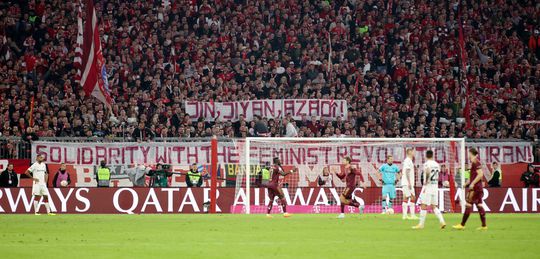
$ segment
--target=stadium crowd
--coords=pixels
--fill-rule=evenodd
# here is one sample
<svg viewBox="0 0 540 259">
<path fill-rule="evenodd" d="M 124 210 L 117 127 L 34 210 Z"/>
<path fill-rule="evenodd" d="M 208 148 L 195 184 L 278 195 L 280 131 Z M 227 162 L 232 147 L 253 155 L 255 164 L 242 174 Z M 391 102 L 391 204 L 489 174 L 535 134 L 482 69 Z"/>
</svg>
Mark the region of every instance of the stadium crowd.
<svg viewBox="0 0 540 259">
<path fill-rule="evenodd" d="M 49 0 L 0 2 L 0 97 L 0 131 L 3 136 L 19 136 L 28 141 L 51 136 L 115 136 L 146 140 L 156 137 L 201 137 L 213 135 L 233 137 L 255 135 L 255 122 L 191 121 L 183 106 L 185 100 L 212 101 L 216 102 L 257 99 L 346 99 L 349 105 L 349 116 L 332 121 L 316 118 L 291 121 L 300 136 L 420 137 L 448 137 L 538 139 L 540 128 L 532 122 L 539 120 L 540 44 L 540 5 L 535 0 L 481 1 L 462 1 L 459 9 L 457 1 L 355 0 L 295 1 L 282 0 L 150 1 L 96 1 L 102 44 L 114 103 L 112 107 L 114 118 L 95 97 L 86 97 L 76 78 L 76 70 L 73 64 L 77 33 L 77 1 Z M 286 122 L 264 118 L 260 121 L 273 137 L 285 134 Z M 466 71 L 460 69 L 458 28 L 461 19 L 466 53 Z M 466 127 L 463 108 L 466 100 L 470 109 L 470 127 Z M 34 126 L 29 128 L 31 96 L 36 98 L 32 118 Z"/>
</svg>

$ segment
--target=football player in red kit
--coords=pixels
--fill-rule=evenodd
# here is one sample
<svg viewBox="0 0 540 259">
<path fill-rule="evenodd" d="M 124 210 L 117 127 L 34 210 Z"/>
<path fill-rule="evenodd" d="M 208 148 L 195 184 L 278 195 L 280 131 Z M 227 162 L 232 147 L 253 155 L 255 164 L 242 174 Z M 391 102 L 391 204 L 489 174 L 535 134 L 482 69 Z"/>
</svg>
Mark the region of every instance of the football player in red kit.
<svg viewBox="0 0 540 259">
<path fill-rule="evenodd" d="M 461 223 L 453 226 L 454 229 L 463 230 L 471 212 L 473 204 L 477 206 L 481 221 L 482 225 L 476 230 L 487 230 L 486 219 L 486 213 L 483 207 L 482 197 L 483 193 L 483 186 L 482 182 L 483 174 L 479 160 L 478 156 L 478 152 L 474 147 L 469 150 L 469 158 L 471 162 L 470 177 L 471 181 L 468 188 L 466 195 L 466 207 Z"/>
<path fill-rule="evenodd" d="M 335 175 L 341 179 L 345 179 L 346 187 L 340 196 L 341 206 L 341 212 L 337 218 L 345 218 L 344 211 L 346 205 L 351 206 L 358 207 L 361 205 L 357 201 L 352 198 L 352 195 L 356 187 L 356 176 L 360 174 L 359 171 L 351 167 L 351 158 L 347 156 L 348 157 L 344 157 L 343 162 L 344 170 L 340 173 Z"/>
<path fill-rule="evenodd" d="M 276 195 L 279 199 L 283 210 L 283 216 L 286 217 L 292 216 L 287 212 L 286 207 L 287 206 L 282 189 L 279 185 L 279 180 L 280 176 L 285 176 L 294 172 L 294 170 L 292 170 L 285 172 L 281 166 L 281 162 L 279 158 L 275 157 L 277 158 L 272 159 L 274 164 L 271 171 L 272 172 L 271 179 L 269 182 L 265 184 L 268 190 L 270 201 L 267 210 L 267 217 L 273 217 L 270 215 L 275 197 Z"/>
</svg>

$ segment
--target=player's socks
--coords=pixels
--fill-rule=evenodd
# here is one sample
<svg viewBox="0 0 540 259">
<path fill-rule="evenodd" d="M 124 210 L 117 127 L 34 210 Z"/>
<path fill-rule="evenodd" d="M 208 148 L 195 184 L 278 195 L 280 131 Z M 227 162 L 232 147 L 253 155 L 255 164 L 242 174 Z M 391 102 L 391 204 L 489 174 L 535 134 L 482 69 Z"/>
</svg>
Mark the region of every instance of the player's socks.
<svg viewBox="0 0 540 259">
<path fill-rule="evenodd" d="M 427 210 L 421 210 L 420 213 L 419 225 L 422 226 L 424 226 L 427 213 Z"/>
<path fill-rule="evenodd" d="M 286 201 L 285 199 L 281 199 L 281 205 L 284 213 L 287 214 L 287 208 L 286 210 L 287 206 Z"/>
<path fill-rule="evenodd" d="M 47 213 L 50 214 L 51 213 L 50 206 L 48 202 L 47 202 L 45 203 L 44 203 Z"/>
<path fill-rule="evenodd" d="M 271 199 L 267 207 L 267 214 L 270 214 L 272 209 L 274 200 L 272 199 Z"/>
<path fill-rule="evenodd" d="M 345 204 L 341 203 L 340 207 L 342 215 L 344 212 L 345 208 Z"/>
<path fill-rule="evenodd" d="M 480 216 L 481 221 L 482 223 L 482 227 L 486 227 L 486 214 L 485 209 L 481 206 L 479 206 L 478 209 Z"/>
<path fill-rule="evenodd" d="M 402 202 L 402 218 L 405 219 L 407 218 L 407 211 L 408 207 L 406 202 Z"/>
<path fill-rule="evenodd" d="M 437 217 L 442 227 L 444 225 L 445 227 L 446 223 L 445 222 L 442 214 L 438 208 L 433 209 L 434 213 Z"/>
<path fill-rule="evenodd" d="M 461 226 L 465 226 L 466 223 L 469 217 L 472 210 L 472 207 L 466 206 L 466 208 L 462 218 L 461 225 Z"/>
<path fill-rule="evenodd" d="M 267 214 L 270 214 L 273 207 L 274 199 L 275 201 L 275 196 L 271 194 L 269 198 L 270 198 L 270 201 L 267 208 Z"/>
<path fill-rule="evenodd" d="M 34 208 L 36 215 L 38 212 L 39 207 L 38 206 L 39 202 L 37 201 L 33 201 Z"/>
<path fill-rule="evenodd" d="M 415 203 L 413 202 L 409 202 L 409 207 L 410 213 L 412 218 L 416 218 L 415 211 Z"/>
</svg>

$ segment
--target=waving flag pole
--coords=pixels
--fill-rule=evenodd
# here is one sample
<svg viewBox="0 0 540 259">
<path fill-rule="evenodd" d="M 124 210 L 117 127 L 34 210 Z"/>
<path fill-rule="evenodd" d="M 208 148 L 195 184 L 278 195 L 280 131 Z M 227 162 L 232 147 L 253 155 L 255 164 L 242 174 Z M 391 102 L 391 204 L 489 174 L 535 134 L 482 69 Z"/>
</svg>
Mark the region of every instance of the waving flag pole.
<svg viewBox="0 0 540 259">
<path fill-rule="evenodd" d="M 459 24 L 458 31 L 459 55 L 458 53 L 459 61 L 459 75 L 458 79 L 461 87 L 461 95 L 465 97 L 464 100 L 464 107 L 463 116 L 465 119 L 465 128 L 470 129 L 472 125 L 471 124 L 470 112 L 469 93 L 470 95 L 468 83 L 466 75 L 467 71 L 467 56 L 463 30 L 463 23 L 461 14 L 462 10 L 461 3 L 458 7 L 458 20 Z"/>
<path fill-rule="evenodd" d="M 105 104 L 111 111 L 112 100 L 109 87 L 105 65 L 105 61 L 103 57 L 100 40 L 98 23 L 96 13 L 94 6 L 93 0 L 85 0 L 85 10 L 86 16 L 83 35 L 83 45 L 82 70 L 81 85 L 85 92 L 86 96 L 92 95 Z"/>
<path fill-rule="evenodd" d="M 332 45 L 330 32 L 328 32 L 328 40 L 329 46 L 328 59 L 327 70 L 327 74 L 330 75 L 332 71 Z"/>
<path fill-rule="evenodd" d="M 81 1 L 77 1 L 77 11 L 78 9 L 77 18 L 77 26 L 78 30 L 75 49 L 75 55 L 73 63 L 77 71 L 77 73 L 75 77 L 75 81 L 76 83 L 80 83 L 81 78 L 81 74 L 82 58 L 83 52 L 82 48 L 84 40 L 83 39 L 83 25 L 82 14 L 83 16 L 82 9 L 82 3 Z"/>
</svg>

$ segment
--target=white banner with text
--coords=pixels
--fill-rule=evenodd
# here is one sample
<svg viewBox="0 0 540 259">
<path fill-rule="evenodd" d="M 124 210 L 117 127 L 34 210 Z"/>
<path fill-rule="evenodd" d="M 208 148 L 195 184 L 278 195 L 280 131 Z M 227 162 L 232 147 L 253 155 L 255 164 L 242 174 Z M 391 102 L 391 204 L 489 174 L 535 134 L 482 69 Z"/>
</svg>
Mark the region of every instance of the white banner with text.
<svg viewBox="0 0 540 259">
<path fill-rule="evenodd" d="M 265 100 L 252 100 L 229 102 L 209 102 L 185 101 L 185 110 L 192 120 L 197 120 L 201 117 L 207 121 L 213 121 L 217 119 L 224 121 L 235 121 L 239 120 L 240 116 L 244 116 L 246 120 L 250 121 L 257 115 L 264 118 L 273 119 L 282 118 L 289 114 L 296 120 L 300 120 L 304 117 L 308 117 L 315 116 L 333 120 L 339 117 L 347 118 L 347 102 L 343 100 L 317 99 L 269 99 Z"/>
</svg>

